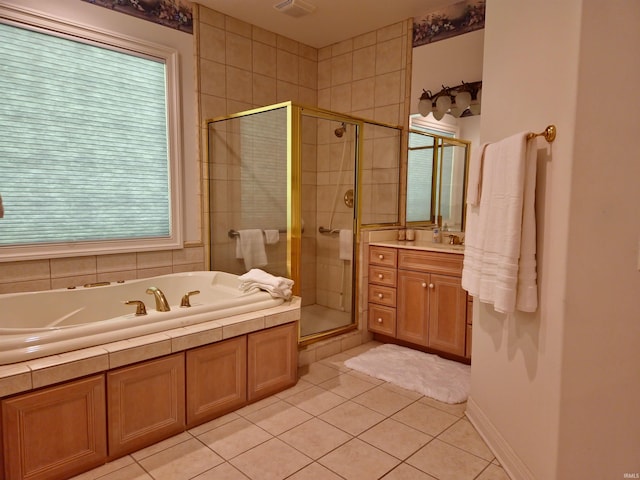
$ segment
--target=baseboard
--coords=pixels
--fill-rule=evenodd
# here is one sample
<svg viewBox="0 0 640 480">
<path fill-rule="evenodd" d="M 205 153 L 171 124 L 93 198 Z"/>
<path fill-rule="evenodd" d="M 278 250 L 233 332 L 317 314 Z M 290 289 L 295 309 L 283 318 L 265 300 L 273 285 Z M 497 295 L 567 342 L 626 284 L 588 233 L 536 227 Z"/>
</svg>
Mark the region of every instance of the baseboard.
<svg viewBox="0 0 640 480">
<path fill-rule="evenodd" d="M 481 436 L 511 480 L 536 480 L 531 472 L 516 453 L 506 441 L 495 427 L 491 421 L 474 401 L 472 397 L 469 397 L 467 403 L 466 416 Z"/>
</svg>

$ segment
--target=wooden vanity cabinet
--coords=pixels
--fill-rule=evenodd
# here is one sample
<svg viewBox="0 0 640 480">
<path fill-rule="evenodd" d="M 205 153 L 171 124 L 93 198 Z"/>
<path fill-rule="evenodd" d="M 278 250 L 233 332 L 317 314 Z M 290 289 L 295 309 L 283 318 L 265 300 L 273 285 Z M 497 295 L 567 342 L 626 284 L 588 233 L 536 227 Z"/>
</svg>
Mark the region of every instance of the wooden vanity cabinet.
<svg viewBox="0 0 640 480">
<path fill-rule="evenodd" d="M 39 480 L 65 479 L 105 463 L 107 454 L 106 412 L 104 375 L 97 375 L 61 385 L 19 395 L 2 401 L 2 427 L 4 450 L 4 476 L 6 480 L 24 479 Z"/>
<path fill-rule="evenodd" d="M 368 291 L 368 330 L 373 332 L 392 337 L 396 336 L 397 269 L 397 250 L 392 248 L 371 246 L 369 250 L 369 265 L 368 276 L 369 280 Z"/>
<path fill-rule="evenodd" d="M 369 258 L 369 306 L 368 326 L 370 331 L 397 340 L 401 343 L 442 353 L 457 359 L 470 359 L 470 346 L 467 342 L 467 332 L 471 330 L 467 320 L 468 300 L 466 291 L 461 288 L 461 277 L 463 256 L 459 254 L 411 249 L 371 246 Z M 382 278 L 377 274 L 377 269 L 390 267 L 396 265 L 395 277 L 385 272 Z M 394 278 L 393 292 L 388 284 Z M 384 260 L 385 266 L 379 265 Z"/>
<path fill-rule="evenodd" d="M 109 422 L 109 458 L 116 458 L 149 445 L 185 430 L 185 380 L 184 353 L 179 353 L 114 370 L 107 373 L 107 398 Z"/>
</svg>

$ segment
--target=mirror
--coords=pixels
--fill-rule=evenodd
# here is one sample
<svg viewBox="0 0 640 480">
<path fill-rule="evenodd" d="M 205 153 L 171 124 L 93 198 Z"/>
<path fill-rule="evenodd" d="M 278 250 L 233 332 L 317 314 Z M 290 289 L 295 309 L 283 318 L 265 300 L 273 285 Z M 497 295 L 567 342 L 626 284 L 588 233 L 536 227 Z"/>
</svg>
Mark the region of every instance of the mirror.
<svg viewBox="0 0 640 480">
<path fill-rule="evenodd" d="M 454 138 L 452 133 L 441 131 L 412 130 L 408 134 L 407 184 L 405 224 L 413 226 L 431 225 L 435 223 L 452 231 L 464 231 L 466 185 L 470 151 L 470 141 Z"/>
</svg>

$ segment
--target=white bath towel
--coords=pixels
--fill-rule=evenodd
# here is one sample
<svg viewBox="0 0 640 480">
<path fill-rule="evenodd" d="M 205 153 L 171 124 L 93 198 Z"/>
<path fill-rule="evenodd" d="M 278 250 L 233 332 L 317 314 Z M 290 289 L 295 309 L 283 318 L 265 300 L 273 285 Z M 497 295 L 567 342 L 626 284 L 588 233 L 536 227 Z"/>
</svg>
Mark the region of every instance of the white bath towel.
<svg viewBox="0 0 640 480">
<path fill-rule="evenodd" d="M 473 150 L 470 161 L 468 175 L 467 203 L 471 205 L 478 205 L 481 197 L 482 181 L 482 168 L 484 153 L 487 143 L 483 143 L 480 147 Z"/>
<path fill-rule="evenodd" d="M 268 245 L 274 244 L 278 243 L 280 236 L 279 230 L 270 229 L 268 230 L 264 230 L 265 242 Z"/>
<path fill-rule="evenodd" d="M 278 276 L 275 276 L 259 269 L 252 269 L 239 277 L 240 283 L 238 288 L 244 292 L 250 292 L 258 289 L 268 291 L 273 297 L 282 298 L 289 300 L 292 295 L 293 280 Z"/>
<path fill-rule="evenodd" d="M 246 269 L 249 270 L 254 267 L 259 267 L 267 264 L 267 258 L 264 243 L 263 231 L 259 229 L 250 229 L 248 230 L 238 230 L 239 235 L 236 241 L 236 258 L 243 259 Z"/>
<path fill-rule="evenodd" d="M 353 245 L 353 231 L 349 229 L 341 229 L 339 233 L 339 258 L 343 260 L 352 261 Z"/>
<path fill-rule="evenodd" d="M 462 276 L 462 287 L 482 302 L 493 304 L 496 311 L 506 313 L 516 310 L 531 312 L 537 310 L 536 239 L 535 211 L 536 155 L 535 143 L 527 140 L 527 133 L 523 132 L 487 146 L 484 150 L 481 172 L 481 187 L 479 203 L 475 205 L 468 201 L 465 238 L 465 252 Z"/>
</svg>

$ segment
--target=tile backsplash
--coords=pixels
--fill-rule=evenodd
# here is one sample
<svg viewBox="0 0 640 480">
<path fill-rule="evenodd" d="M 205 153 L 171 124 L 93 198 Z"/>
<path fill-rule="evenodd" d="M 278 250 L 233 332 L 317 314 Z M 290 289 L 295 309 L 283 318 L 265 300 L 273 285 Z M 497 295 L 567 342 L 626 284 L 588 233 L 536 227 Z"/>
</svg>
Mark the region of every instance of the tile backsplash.
<svg viewBox="0 0 640 480">
<path fill-rule="evenodd" d="M 127 280 L 187 271 L 205 270 L 204 246 L 189 246 L 179 250 L 171 250 L 151 251 L 117 254 L 84 256 L 13 262 L 0 262 L 0 293 L 47 290 L 81 285 L 94 282 Z"/>
</svg>

